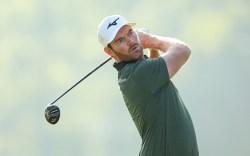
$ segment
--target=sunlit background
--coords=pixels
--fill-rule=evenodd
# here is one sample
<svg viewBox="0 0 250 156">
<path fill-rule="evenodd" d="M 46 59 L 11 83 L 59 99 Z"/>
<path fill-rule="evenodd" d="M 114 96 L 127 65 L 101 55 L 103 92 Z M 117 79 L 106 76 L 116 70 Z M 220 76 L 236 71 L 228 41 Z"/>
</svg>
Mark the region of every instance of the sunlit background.
<svg viewBox="0 0 250 156">
<path fill-rule="evenodd" d="M 147 27 L 153 34 L 178 38 L 189 44 L 192 50 L 192 56 L 190 60 L 174 78 L 173 81 L 178 89 L 192 117 L 196 132 L 200 154 L 202 156 L 250 156 L 250 104 L 249 100 L 250 94 L 250 0 L 177 0 L 173 1 L 159 0 L 126 0 L 122 1 L 110 0 L 0 0 L 0 156 L 7 156 L 139 156 L 141 141 L 139 135 L 124 103 L 117 84 L 117 71 L 112 67 L 114 60 L 111 61 L 97 71 L 56 103 L 61 108 L 61 118 L 56 125 L 48 124 L 44 117 L 44 110 L 46 106 L 107 58 L 97 40 L 96 32 L 99 22 L 105 17 L 112 14 L 120 14 L 124 16 L 130 21 L 137 23 L 136 28 Z"/>
</svg>

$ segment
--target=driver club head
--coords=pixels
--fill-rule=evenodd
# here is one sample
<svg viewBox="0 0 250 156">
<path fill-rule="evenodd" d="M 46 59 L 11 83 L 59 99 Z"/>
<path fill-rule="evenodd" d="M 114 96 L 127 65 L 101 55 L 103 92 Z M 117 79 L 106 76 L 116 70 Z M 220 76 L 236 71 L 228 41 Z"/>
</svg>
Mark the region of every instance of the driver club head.
<svg viewBox="0 0 250 156">
<path fill-rule="evenodd" d="M 60 116 L 60 110 L 58 106 L 54 105 L 50 105 L 52 104 L 48 105 L 47 106 L 45 110 L 45 117 L 48 122 L 52 124 L 56 124 L 59 120 Z"/>
</svg>

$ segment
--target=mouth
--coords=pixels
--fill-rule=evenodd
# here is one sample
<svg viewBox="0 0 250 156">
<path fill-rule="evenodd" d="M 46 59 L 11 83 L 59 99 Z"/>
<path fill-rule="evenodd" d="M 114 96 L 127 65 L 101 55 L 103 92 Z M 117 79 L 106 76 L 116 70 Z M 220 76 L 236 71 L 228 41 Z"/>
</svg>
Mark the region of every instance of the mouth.
<svg viewBox="0 0 250 156">
<path fill-rule="evenodd" d="M 135 51 L 139 46 L 139 44 L 138 43 L 134 43 L 130 48 L 129 50 L 131 51 Z"/>
</svg>

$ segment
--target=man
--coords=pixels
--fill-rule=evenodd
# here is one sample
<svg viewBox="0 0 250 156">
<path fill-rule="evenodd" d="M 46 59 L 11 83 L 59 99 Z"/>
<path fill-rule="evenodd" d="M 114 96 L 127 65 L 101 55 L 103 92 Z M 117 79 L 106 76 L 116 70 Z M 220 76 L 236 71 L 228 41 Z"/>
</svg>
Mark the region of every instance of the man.
<svg viewBox="0 0 250 156">
<path fill-rule="evenodd" d="M 119 15 L 111 15 L 102 20 L 98 27 L 98 40 L 104 48 L 104 51 L 115 60 L 114 66 L 118 72 L 118 81 L 124 100 L 131 115 L 142 139 L 142 143 L 140 156 L 197 156 L 199 155 L 195 132 L 191 118 L 180 96 L 171 79 L 187 61 L 189 59 L 191 52 L 190 48 L 183 42 L 169 37 L 162 37 L 134 30 L 133 27 L 136 23 L 128 23 L 126 19 Z M 143 55 L 144 48 L 150 49 L 149 57 Z M 159 51 L 164 53 L 159 57 Z"/>
</svg>

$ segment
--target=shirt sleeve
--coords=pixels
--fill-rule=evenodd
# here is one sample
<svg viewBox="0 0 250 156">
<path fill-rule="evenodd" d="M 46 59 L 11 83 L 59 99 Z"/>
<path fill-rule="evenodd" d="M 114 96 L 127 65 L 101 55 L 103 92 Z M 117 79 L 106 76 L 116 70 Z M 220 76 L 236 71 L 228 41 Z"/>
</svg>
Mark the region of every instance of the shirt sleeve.
<svg viewBox="0 0 250 156">
<path fill-rule="evenodd" d="M 139 62 L 139 63 L 135 71 L 135 75 L 134 75 L 137 83 L 147 90 L 151 92 L 154 92 L 160 88 L 164 85 L 165 85 L 170 81 L 166 63 L 162 57 L 157 57 L 159 58 L 149 59 L 145 59 Z"/>
</svg>

